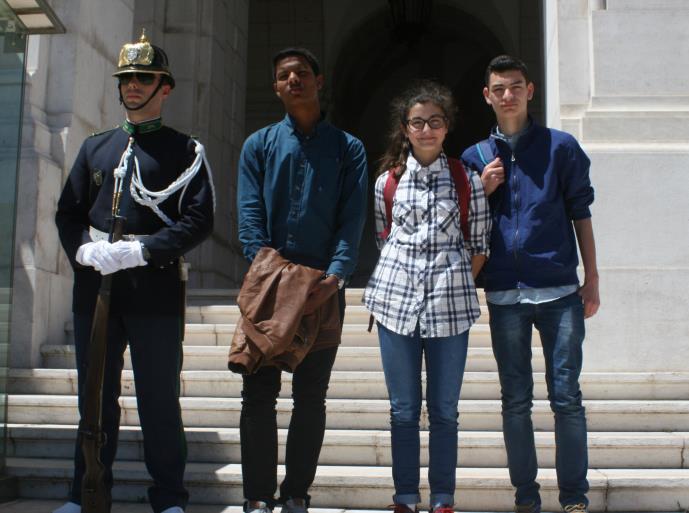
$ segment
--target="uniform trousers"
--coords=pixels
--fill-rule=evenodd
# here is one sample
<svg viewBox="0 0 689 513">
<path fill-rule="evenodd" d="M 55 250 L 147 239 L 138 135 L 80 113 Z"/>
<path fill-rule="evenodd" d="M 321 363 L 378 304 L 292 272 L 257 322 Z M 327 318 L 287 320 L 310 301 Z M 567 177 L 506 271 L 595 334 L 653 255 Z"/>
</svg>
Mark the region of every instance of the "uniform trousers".
<svg viewBox="0 0 689 513">
<path fill-rule="evenodd" d="M 106 469 L 106 486 L 113 487 L 112 467 L 117 449 L 120 418 L 121 373 L 124 365 L 124 352 L 129 342 L 139 417 L 143 438 L 145 464 L 154 484 L 148 489 L 149 500 L 155 513 L 174 506 L 185 508 L 188 501 L 188 492 L 184 489 L 183 480 L 187 453 L 179 399 L 180 375 L 182 364 L 181 323 L 178 315 L 162 315 L 125 314 L 110 316 L 109 320 L 103 390 L 102 415 L 102 427 L 107 439 L 105 446 L 101 450 L 101 460 Z M 74 325 L 79 391 L 79 412 L 83 414 L 84 393 L 92 319 L 91 315 L 75 314 Z M 85 465 L 79 439 L 75 449 L 75 469 L 70 501 L 80 504 L 81 500 L 81 486 Z"/>
</svg>

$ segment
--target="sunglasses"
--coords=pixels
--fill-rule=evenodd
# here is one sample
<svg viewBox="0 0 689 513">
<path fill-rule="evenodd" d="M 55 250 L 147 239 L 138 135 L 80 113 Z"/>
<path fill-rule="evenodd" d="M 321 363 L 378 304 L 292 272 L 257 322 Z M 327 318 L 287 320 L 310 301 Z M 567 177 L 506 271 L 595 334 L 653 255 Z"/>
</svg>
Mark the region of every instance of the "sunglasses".
<svg viewBox="0 0 689 513">
<path fill-rule="evenodd" d="M 135 79 L 142 85 L 146 86 L 151 85 L 155 82 L 156 74 L 150 73 L 139 73 L 134 72 L 130 73 L 125 73 L 118 75 L 118 79 L 120 84 L 125 86 L 129 85 L 130 82 Z"/>
</svg>

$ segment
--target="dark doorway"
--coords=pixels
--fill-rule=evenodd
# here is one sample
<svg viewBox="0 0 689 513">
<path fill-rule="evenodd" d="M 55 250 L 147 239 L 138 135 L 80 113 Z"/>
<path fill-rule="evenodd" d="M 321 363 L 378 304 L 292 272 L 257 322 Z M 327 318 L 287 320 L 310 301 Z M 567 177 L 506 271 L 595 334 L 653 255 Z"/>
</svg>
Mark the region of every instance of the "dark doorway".
<svg viewBox="0 0 689 513">
<path fill-rule="evenodd" d="M 358 268 L 352 279 L 351 286 L 364 287 L 378 257 L 373 234 L 373 186 L 376 176 L 377 162 L 384 150 L 389 126 L 389 101 L 416 78 L 428 78 L 437 80 L 451 87 L 459 108 L 455 130 L 449 134 L 444 148 L 448 156 L 458 157 L 465 148 L 486 136 L 494 122 L 493 114 L 483 100 L 482 94 L 484 69 L 492 57 L 509 51 L 491 31 L 480 21 L 461 10 L 461 6 L 437 2 L 434 7 L 425 31 L 417 37 L 408 38 L 393 30 L 389 11 L 381 10 L 354 31 L 343 45 L 335 64 L 330 84 L 332 90 L 330 116 L 335 125 L 357 136 L 364 142 L 369 160 L 370 182 L 368 218 L 362 241 Z"/>
</svg>

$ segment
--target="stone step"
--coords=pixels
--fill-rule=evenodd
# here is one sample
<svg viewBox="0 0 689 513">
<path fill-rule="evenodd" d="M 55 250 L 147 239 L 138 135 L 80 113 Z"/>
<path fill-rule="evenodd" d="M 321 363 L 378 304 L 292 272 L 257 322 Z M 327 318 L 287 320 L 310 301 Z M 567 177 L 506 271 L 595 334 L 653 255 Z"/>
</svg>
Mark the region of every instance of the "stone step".
<svg viewBox="0 0 689 513">
<path fill-rule="evenodd" d="M 689 400 L 689 373 L 671 372 L 605 373 L 589 373 L 583 372 L 580 381 L 584 397 L 591 400 Z M 72 395 L 77 393 L 77 371 L 73 369 L 10 369 L 7 384 L 9 392 L 15 394 L 59 394 Z M 186 397 L 240 397 L 242 387 L 242 376 L 226 370 L 200 370 L 196 371 L 182 371 L 181 376 L 181 396 Z M 334 371 L 331 376 L 327 397 L 334 399 L 384 399 L 388 397 L 383 371 Z M 461 399 L 500 399 L 500 386 L 497 372 L 465 372 L 461 392 Z M 534 398 L 547 399 L 545 373 L 537 371 L 534 375 Z M 124 370 L 122 376 L 122 395 L 134 395 L 133 371 Z M 291 373 L 284 373 L 281 397 L 291 397 Z M 421 379 L 425 383 L 425 372 Z"/>
<path fill-rule="evenodd" d="M 229 347 L 235 330 L 235 324 L 221 323 L 210 324 L 186 323 L 184 346 L 220 346 Z M 375 325 L 370 333 L 367 330 L 368 324 L 350 324 L 343 325 L 342 340 L 342 346 L 357 347 L 378 347 L 378 337 Z M 490 328 L 485 324 L 475 324 L 470 331 L 469 343 L 470 347 L 491 347 Z M 73 325 L 69 321 L 66 325 L 66 340 L 73 341 Z M 533 345 L 540 345 L 540 338 L 534 329 Z"/>
<path fill-rule="evenodd" d="M 589 474 L 591 511 L 681 511 L 689 506 L 689 469 L 619 469 L 591 468 Z M 393 492 L 391 469 L 386 466 L 365 467 L 359 466 L 320 466 L 311 493 L 313 507 L 379 508 L 389 503 Z M 457 473 L 457 503 L 459 509 L 467 511 L 507 511 L 512 508 L 514 499 L 513 492 L 506 469 L 482 468 L 458 468 Z M 185 479 L 191 495 L 192 504 L 238 504 L 242 501 L 241 468 L 238 464 L 219 465 L 215 463 L 189 463 L 186 468 Z M 20 496 L 39 498 L 57 498 L 66 496 L 72 468 L 70 460 L 47 460 L 24 458 L 7 458 L 7 472 L 18 477 Z M 114 474 L 116 485 L 113 490 L 113 500 L 138 502 L 145 495 L 150 479 L 142 463 L 124 461 L 115 463 Z M 552 469 L 540 469 L 538 477 L 545 511 L 558 511 L 556 475 Z M 421 488 L 423 504 L 428 502 L 427 472 L 423 467 L 421 475 Z M 278 472 L 281 477 L 285 469 L 280 465 Z"/>
<path fill-rule="evenodd" d="M 235 324 L 186 324 L 185 345 L 208 345 L 229 346 L 235 329 Z M 371 332 L 367 332 L 368 322 L 364 324 L 356 324 L 348 323 L 343 325 L 342 338 L 342 345 L 353 347 L 379 347 L 376 327 L 374 326 Z M 470 331 L 469 346 L 474 347 L 491 347 L 490 328 L 485 324 L 475 324 Z M 540 339 L 535 331 L 534 344 L 540 344 Z"/>
<path fill-rule="evenodd" d="M 239 289 L 187 289 L 187 304 L 192 306 L 215 305 L 222 305 L 235 304 Z M 345 289 L 345 300 L 347 305 L 360 305 L 364 290 L 363 288 L 349 287 Z M 485 294 L 483 289 L 477 289 L 477 293 L 480 304 L 485 305 Z"/>
<path fill-rule="evenodd" d="M 64 498 L 59 500 L 49 499 L 30 499 L 22 498 L 0 504 L 0 513 L 47 513 L 52 511 L 64 504 Z M 242 505 L 212 504 L 190 504 L 185 511 L 188 513 L 243 513 Z M 111 513 L 151 513 L 151 506 L 146 503 L 138 503 L 117 501 L 112 504 Z M 313 508 L 309 508 L 310 513 L 390 513 L 390 510 L 352 510 L 340 508 Z"/>
<path fill-rule="evenodd" d="M 689 401 L 599 400 L 586 400 L 587 426 L 590 431 L 632 431 L 636 432 L 655 431 L 689 431 Z M 8 398 L 8 421 L 15 424 L 76 424 L 78 420 L 76 395 L 24 395 L 10 394 Z M 328 399 L 327 425 L 329 429 L 369 429 L 384 430 L 389 428 L 389 401 L 382 399 L 362 399 L 356 400 Z M 183 412 L 184 425 L 190 427 L 238 427 L 241 402 L 239 398 L 182 397 L 180 401 Z M 470 431 L 500 431 L 502 426 L 499 400 L 461 400 L 459 404 L 460 429 Z M 553 415 L 546 400 L 535 400 L 533 410 L 533 422 L 536 430 L 553 431 Z M 139 425 L 135 397 L 125 396 L 120 399 L 122 410 L 121 425 Z M 277 399 L 277 421 L 280 428 L 287 428 L 293 402 L 287 399 Z M 427 411 L 423 410 L 421 421 L 422 429 L 428 429 Z"/>
<path fill-rule="evenodd" d="M 214 288 L 208 289 L 191 288 L 187 290 L 187 305 L 192 306 L 215 305 L 222 305 L 235 304 L 239 289 L 218 289 Z"/>
<path fill-rule="evenodd" d="M 187 306 L 186 313 L 186 322 L 200 324 L 233 324 L 237 322 L 240 316 L 240 312 L 237 305 L 208 305 L 204 306 Z M 368 324 L 370 315 L 369 311 L 363 306 L 359 304 L 348 304 L 345 313 L 344 324 Z M 481 315 L 476 322 L 478 324 L 486 324 L 488 321 L 488 313 L 487 306 L 481 306 Z"/>
<path fill-rule="evenodd" d="M 664 433 L 660 432 L 640 433 L 589 432 L 589 466 L 615 468 L 689 468 L 689 432 Z M 326 430 L 323 446 L 319 460 L 319 465 L 336 465 L 391 466 L 390 430 Z M 61 425 L 26 425 L 10 424 L 8 428 L 8 456 L 26 458 L 72 458 L 77 427 Z M 186 427 L 189 462 L 207 463 L 240 463 L 240 437 L 238 428 L 210 428 Z M 459 467 L 505 468 L 506 460 L 502 432 L 462 431 L 459 438 L 458 463 Z M 123 425 L 119 436 L 117 460 L 139 461 L 143 459 L 143 441 L 140 427 Z M 553 432 L 537 432 L 535 436 L 539 463 L 542 468 L 555 468 L 555 448 Z M 421 465 L 428 466 L 428 431 L 421 431 Z M 287 431 L 281 428 L 278 432 L 279 462 L 283 464 Z"/>
<path fill-rule="evenodd" d="M 382 371 L 382 366 L 379 347 L 340 346 L 333 370 L 342 371 Z M 228 348 L 221 346 L 192 346 L 186 345 L 184 349 L 184 370 L 227 370 L 227 362 Z M 66 369 L 75 367 L 75 349 L 73 345 L 43 345 L 41 351 L 45 368 Z M 470 347 L 467 354 L 466 372 L 488 372 L 498 370 L 491 347 Z M 532 365 L 535 372 L 543 372 L 545 367 L 542 353 L 540 347 L 534 347 Z M 131 369 L 129 350 L 125 350 L 125 369 Z"/>
</svg>

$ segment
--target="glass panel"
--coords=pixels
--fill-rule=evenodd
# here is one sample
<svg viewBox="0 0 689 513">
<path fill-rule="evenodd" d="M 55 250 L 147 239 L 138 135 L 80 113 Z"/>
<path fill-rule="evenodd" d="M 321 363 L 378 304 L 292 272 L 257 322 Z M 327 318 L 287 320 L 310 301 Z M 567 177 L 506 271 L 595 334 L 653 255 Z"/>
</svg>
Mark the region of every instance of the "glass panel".
<svg viewBox="0 0 689 513">
<path fill-rule="evenodd" d="M 24 67 L 24 57 L 26 46 L 26 36 L 19 32 L 24 30 L 4 1 L 0 0 L 0 242 L 0 320 L 0 473 L 4 472 L 6 448 L 7 396 L 6 384 L 7 380 L 10 319 L 12 295 L 13 246 L 15 222 L 16 188 L 22 118 Z"/>
</svg>

